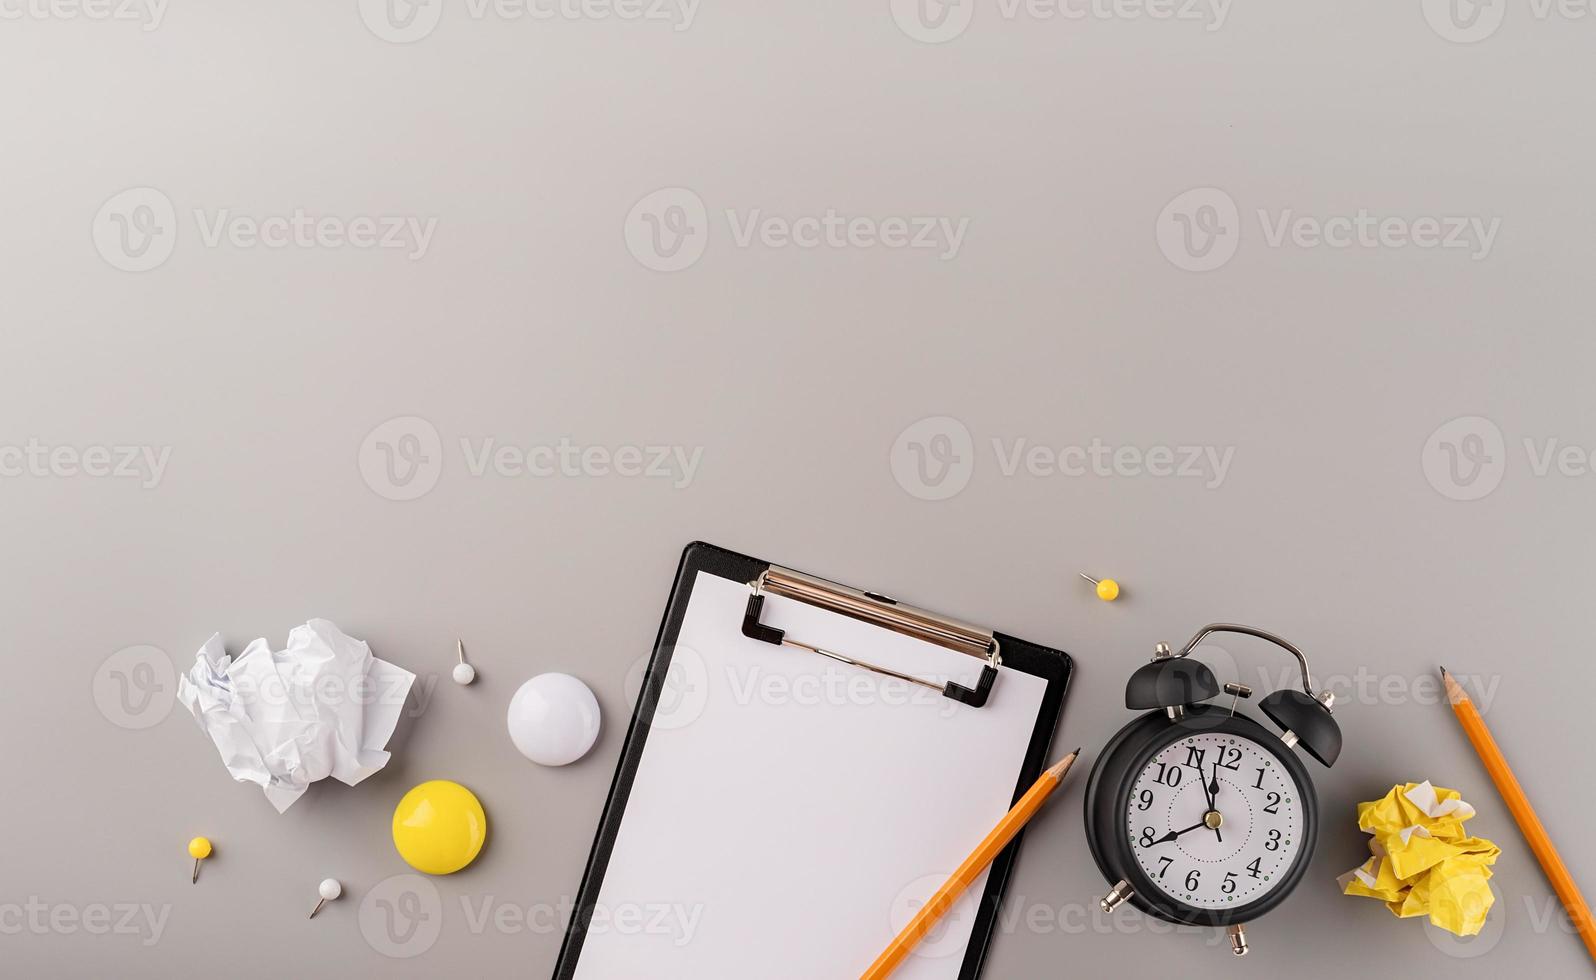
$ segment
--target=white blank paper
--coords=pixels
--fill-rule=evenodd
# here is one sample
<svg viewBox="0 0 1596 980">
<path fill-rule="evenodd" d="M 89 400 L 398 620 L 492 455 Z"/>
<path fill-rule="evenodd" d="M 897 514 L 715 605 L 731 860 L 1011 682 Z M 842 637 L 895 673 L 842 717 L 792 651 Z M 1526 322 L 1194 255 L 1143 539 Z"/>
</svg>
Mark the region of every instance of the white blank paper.
<svg viewBox="0 0 1596 980">
<path fill-rule="evenodd" d="M 739 632 L 749 587 L 702 571 L 695 581 L 656 720 L 646 742 L 578 962 L 579 978 L 827 978 L 857 976 L 1009 808 L 1046 688 L 1046 679 L 1002 668 L 986 706 L 975 709 L 931 691 L 803 651 L 748 639 Z M 790 599 L 770 595 L 761 619 L 798 639 L 920 677 L 974 686 L 984 661 Z M 957 977 L 984 885 L 983 876 L 895 976 L 908 980 Z"/>
</svg>

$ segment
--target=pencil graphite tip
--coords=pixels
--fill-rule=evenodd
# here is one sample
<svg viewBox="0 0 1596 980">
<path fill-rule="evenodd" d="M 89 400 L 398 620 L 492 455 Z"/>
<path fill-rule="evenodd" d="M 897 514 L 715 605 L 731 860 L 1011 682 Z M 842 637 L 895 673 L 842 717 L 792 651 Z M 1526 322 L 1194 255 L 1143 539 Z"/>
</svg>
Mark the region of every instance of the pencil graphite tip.
<svg viewBox="0 0 1596 980">
<path fill-rule="evenodd" d="M 1063 776 L 1069 771 L 1081 750 L 1077 748 L 1065 756 L 1047 770 L 1047 775 L 1057 780 L 1062 780 Z"/>
</svg>

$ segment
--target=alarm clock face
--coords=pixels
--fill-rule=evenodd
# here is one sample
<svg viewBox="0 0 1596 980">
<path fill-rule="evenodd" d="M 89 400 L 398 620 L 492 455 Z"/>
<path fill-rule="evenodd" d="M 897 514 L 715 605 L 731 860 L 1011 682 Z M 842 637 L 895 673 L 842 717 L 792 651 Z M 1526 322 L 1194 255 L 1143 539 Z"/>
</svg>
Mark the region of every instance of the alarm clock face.
<svg viewBox="0 0 1596 980">
<path fill-rule="evenodd" d="M 1281 887 L 1294 884 L 1299 875 L 1291 874 L 1308 843 L 1304 815 L 1304 792 L 1277 752 L 1243 735 L 1222 731 L 1208 731 L 1181 736 L 1156 751 L 1134 776 L 1124 817 L 1132 855 L 1151 885 L 1176 905 L 1223 912 L 1259 902 Z"/>
</svg>

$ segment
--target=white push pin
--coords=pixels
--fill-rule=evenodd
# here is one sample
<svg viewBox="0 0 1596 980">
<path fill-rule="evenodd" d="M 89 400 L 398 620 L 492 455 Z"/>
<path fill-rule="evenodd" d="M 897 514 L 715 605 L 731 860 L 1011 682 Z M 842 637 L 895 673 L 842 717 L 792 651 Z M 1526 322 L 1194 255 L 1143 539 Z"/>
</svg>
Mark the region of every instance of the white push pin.
<svg viewBox="0 0 1596 980">
<path fill-rule="evenodd" d="M 453 668 L 452 677 L 455 682 L 461 685 L 470 685 L 476 677 L 474 667 L 466 662 L 463 646 L 463 641 L 457 638 L 457 647 L 459 659 L 459 663 Z"/>
<path fill-rule="evenodd" d="M 310 914 L 309 918 L 313 918 L 325 903 L 339 898 L 341 894 L 341 884 L 335 878 L 323 879 L 318 888 L 320 899 Z"/>
</svg>

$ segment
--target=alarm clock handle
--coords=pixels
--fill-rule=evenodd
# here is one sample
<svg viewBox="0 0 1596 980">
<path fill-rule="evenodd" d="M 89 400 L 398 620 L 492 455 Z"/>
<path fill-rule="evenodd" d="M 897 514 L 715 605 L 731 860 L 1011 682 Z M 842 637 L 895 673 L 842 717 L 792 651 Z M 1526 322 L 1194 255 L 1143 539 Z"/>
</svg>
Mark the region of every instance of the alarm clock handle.
<svg viewBox="0 0 1596 980">
<path fill-rule="evenodd" d="M 1188 656 L 1201 642 L 1209 634 L 1217 632 L 1228 632 L 1253 636 L 1277 645 L 1293 655 L 1299 664 L 1302 677 L 1303 690 L 1311 697 L 1316 697 L 1312 684 L 1311 675 L 1307 659 L 1300 649 L 1282 637 L 1258 628 L 1240 624 L 1214 623 L 1205 626 L 1174 655 L 1176 658 Z"/>
<path fill-rule="evenodd" d="M 1299 664 L 1302 677 L 1302 693 L 1283 689 L 1266 696 L 1260 703 L 1260 709 L 1284 731 L 1283 738 L 1290 747 L 1301 746 L 1305 751 L 1327 767 L 1334 764 L 1342 748 L 1342 735 L 1339 727 L 1331 717 L 1335 696 L 1329 691 L 1315 694 L 1306 656 L 1293 644 L 1277 635 L 1258 628 L 1239 624 L 1215 623 L 1204 627 L 1176 653 L 1163 662 L 1187 657 L 1207 635 L 1217 632 L 1229 632 L 1253 636 L 1268 641 L 1292 654 Z"/>
</svg>

